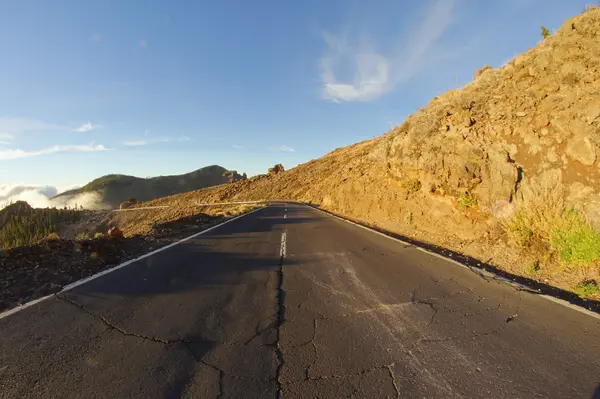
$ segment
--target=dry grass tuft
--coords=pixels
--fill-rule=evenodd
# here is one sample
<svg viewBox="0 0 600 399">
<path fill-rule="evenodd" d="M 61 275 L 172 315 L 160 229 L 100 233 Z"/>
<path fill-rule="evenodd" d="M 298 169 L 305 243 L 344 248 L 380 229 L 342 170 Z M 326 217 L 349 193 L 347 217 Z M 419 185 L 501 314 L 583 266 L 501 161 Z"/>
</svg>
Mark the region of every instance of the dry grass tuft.
<svg viewBox="0 0 600 399">
<path fill-rule="evenodd" d="M 519 206 L 513 218 L 504 223 L 504 226 L 510 241 L 520 247 L 525 247 L 531 244 L 533 240 L 539 240 L 549 245 L 551 233 L 562 217 L 565 209 L 561 186 L 556 185 L 554 188 L 544 188 L 537 190 L 529 200 Z"/>
<path fill-rule="evenodd" d="M 503 224 L 510 240 L 519 247 L 528 247 L 541 244 L 558 257 L 563 266 L 586 266 L 590 265 L 600 258 L 600 235 L 593 230 L 583 215 L 574 210 L 566 209 L 562 197 L 562 185 L 555 185 L 555 187 L 538 190 L 533 197 L 517 208 L 514 217 Z"/>
</svg>

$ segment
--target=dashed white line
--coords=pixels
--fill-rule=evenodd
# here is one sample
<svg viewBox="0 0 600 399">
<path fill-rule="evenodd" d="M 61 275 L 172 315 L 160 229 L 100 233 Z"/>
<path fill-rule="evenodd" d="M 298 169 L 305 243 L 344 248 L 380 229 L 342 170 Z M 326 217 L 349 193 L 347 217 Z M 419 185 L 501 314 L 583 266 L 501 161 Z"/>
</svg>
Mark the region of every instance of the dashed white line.
<svg viewBox="0 0 600 399">
<path fill-rule="evenodd" d="M 282 258 L 285 257 L 286 253 L 286 232 L 284 232 L 282 233 L 281 242 L 280 255 Z"/>
</svg>

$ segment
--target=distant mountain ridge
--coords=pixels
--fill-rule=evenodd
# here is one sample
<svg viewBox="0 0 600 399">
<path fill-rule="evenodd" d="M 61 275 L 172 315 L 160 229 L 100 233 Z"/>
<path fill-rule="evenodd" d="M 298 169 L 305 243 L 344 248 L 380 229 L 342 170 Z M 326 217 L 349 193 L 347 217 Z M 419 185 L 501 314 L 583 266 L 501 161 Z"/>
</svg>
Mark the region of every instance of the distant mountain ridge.
<svg viewBox="0 0 600 399">
<path fill-rule="evenodd" d="M 140 201 L 148 201 L 157 198 L 245 179 L 246 175 L 242 175 L 218 165 L 212 165 L 181 175 L 161 176 L 149 178 L 141 178 L 133 176 L 116 174 L 105 175 L 90 182 L 81 188 L 70 190 L 53 197 L 53 199 L 74 199 L 78 196 L 91 193 L 96 194 L 103 207 L 110 208 L 118 208 L 120 203 L 130 198 L 134 198 Z"/>
</svg>

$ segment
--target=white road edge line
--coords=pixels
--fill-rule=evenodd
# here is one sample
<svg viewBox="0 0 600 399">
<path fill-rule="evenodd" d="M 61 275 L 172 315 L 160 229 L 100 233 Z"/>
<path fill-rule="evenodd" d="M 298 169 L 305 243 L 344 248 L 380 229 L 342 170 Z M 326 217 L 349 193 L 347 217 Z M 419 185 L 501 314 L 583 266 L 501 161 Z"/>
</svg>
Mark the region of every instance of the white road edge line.
<svg viewBox="0 0 600 399">
<path fill-rule="evenodd" d="M 506 283 L 526 292 L 530 290 L 536 292 L 536 290 L 493 273 L 476 267 L 471 267 L 452 259 L 399 239 L 385 234 L 373 229 L 324 211 L 315 207 L 304 204 L 303 205 L 340 220 L 369 231 L 373 233 L 415 248 L 420 251 L 462 267 L 473 271 L 483 276 Z M 535 294 L 538 296 L 592 317 L 600 320 L 600 314 L 592 311 L 581 306 L 572 304 L 568 301 L 545 294 Z"/>
<path fill-rule="evenodd" d="M 167 245 L 113 267 L 72 283 L 62 288 L 58 293 L 62 293 L 112 272 L 127 266 L 138 261 L 146 258 L 173 247 L 201 235 L 248 215 L 268 207 L 269 206 L 261 207 L 228 220 L 215 226 L 211 227 Z M 1 313 L 0 314 L 0 319 L 4 318 L 43 301 L 54 296 L 56 294 L 50 294 L 50 295 L 33 300 Z"/>
<path fill-rule="evenodd" d="M 286 232 L 283 232 L 281 238 L 281 242 L 280 255 L 282 258 L 285 257 L 286 253 Z"/>
<path fill-rule="evenodd" d="M 132 211 L 139 210 L 146 210 L 159 209 L 163 209 L 170 208 L 170 206 L 152 206 L 148 207 L 144 207 L 132 208 L 118 209 L 114 209 L 111 211 L 118 212 Z"/>
<path fill-rule="evenodd" d="M 28 302 L 24 304 L 22 304 L 14 308 L 8 310 L 2 313 L 0 313 L 0 319 L 4 318 L 27 308 L 45 300 L 53 296 L 54 296 L 54 294 L 50 294 L 50 295 L 45 296 Z"/>
</svg>

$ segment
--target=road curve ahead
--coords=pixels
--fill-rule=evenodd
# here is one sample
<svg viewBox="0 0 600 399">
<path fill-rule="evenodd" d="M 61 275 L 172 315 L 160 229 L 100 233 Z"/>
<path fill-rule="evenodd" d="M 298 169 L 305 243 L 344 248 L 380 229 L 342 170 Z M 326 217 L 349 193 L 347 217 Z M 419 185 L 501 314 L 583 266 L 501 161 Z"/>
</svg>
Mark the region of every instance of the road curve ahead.
<svg viewBox="0 0 600 399">
<path fill-rule="evenodd" d="M 0 396 L 4 398 L 217 398 L 441 398 L 464 397 L 501 398 L 600 398 L 600 320 L 499 282 L 487 281 L 472 271 L 302 205 L 279 203 L 253 213 L 25 309 L 0 320 Z"/>
</svg>

